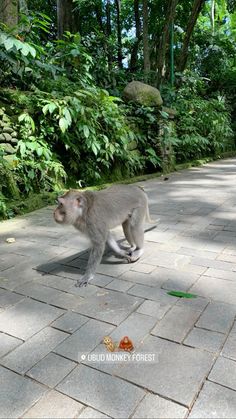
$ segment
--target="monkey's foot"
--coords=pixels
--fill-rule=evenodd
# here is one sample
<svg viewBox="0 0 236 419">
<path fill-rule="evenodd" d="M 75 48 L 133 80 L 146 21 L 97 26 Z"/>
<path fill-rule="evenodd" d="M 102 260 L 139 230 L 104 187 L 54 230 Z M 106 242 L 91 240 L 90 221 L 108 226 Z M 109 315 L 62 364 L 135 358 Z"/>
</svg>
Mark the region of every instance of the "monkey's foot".
<svg viewBox="0 0 236 419">
<path fill-rule="evenodd" d="M 125 259 L 126 259 L 128 263 L 133 263 L 137 261 L 140 257 L 141 256 L 135 256 L 131 254 L 128 255 L 128 253 L 125 257 Z"/>
<path fill-rule="evenodd" d="M 87 286 L 89 281 L 93 278 L 93 276 L 89 276 L 85 275 L 83 276 L 78 280 L 77 281 L 75 285 L 77 287 L 81 287 L 85 286 L 85 287 Z"/>
<path fill-rule="evenodd" d="M 81 280 L 83 279 L 79 280 L 75 283 L 76 288 L 77 287 L 81 287 L 85 286 L 85 288 L 88 284 L 88 280 Z"/>
<path fill-rule="evenodd" d="M 144 250 L 142 249 L 138 249 L 132 252 L 128 252 L 130 253 L 127 255 L 126 254 L 126 258 L 129 263 L 133 263 L 137 261 L 142 255 Z"/>
</svg>

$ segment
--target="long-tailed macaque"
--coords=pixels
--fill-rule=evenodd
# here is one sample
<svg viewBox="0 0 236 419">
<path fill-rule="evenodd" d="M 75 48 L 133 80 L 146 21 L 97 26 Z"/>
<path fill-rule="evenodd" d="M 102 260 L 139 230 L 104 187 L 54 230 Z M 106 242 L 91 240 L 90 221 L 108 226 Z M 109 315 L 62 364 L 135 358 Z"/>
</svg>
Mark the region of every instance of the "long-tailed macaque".
<svg viewBox="0 0 236 419">
<path fill-rule="evenodd" d="M 58 198 L 58 205 L 54 212 L 54 218 L 57 223 L 64 224 L 70 224 L 83 233 L 91 240 L 91 249 L 87 266 L 85 273 L 80 280 L 77 281 L 76 286 L 86 286 L 89 281 L 93 278 L 97 267 L 101 260 L 105 247 L 106 242 L 113 251 L 118 255 L 124 258 L 129 262 L 134 262 L 138 260 L 143 253 L 144 239 L 144 222 L 154 223 L 150 218 L 149 212 L 147 196 L 141 187 L 133 185 L 115 185 L 102 191 L 87 191 L 81 192 L 77 190 L 71 190 L 67 192 L 62 196 Z M 120 248 L 110 231 L 118 225 L 122 225 L 125 237 L 130 245 L 130 249 L 126 251 Z"/>
</svg>

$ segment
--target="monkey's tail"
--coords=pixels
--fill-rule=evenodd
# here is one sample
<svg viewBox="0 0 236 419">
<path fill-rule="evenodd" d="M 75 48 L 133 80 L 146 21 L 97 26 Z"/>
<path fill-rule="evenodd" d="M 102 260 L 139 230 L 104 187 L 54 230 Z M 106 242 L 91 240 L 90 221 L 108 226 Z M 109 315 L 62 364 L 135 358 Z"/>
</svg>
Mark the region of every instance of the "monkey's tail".
<svg viewBox="0 0 236 419">
<path fill-rule="evenodd" d="M 157 225 L 160 220 L 159 219 L 155 219 L 153 220 L 150 216 L 149 208 L 148 204 L 148 200 L 146 203 L 146 222 L 148 222 L 150 224 L 155 224 Z"/>
<path fill-rule="evenodd" d="M 158 219 L 151 219 L 149 211 L 149 208 L 147 204 L 146 213 L 146 222 L 148 222 L 150 224 L 155 224 L 157 225 L 160 220 Z"/>
<path fill-rule="evenodd" d="M 157 223 L 161 220 L 157 219 L 154 219 L 156 220 L 151 219 L 149 211 L 148 202 L 147 200 L 146 211 L 146 220 L 145 218 L 146 222 L 148 222 L 150 224 L 159 224 Z M 146 193 L 144 187 L 140 185 L 136 185 L 145 193 L 146 196 Z"/>
</svg>

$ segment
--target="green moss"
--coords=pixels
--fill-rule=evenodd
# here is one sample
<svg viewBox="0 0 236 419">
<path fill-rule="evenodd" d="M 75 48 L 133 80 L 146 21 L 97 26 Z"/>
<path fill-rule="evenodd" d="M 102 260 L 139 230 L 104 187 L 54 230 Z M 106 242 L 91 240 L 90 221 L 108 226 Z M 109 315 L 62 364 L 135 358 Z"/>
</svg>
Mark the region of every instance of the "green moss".
<svg viewBox="0 0 236 419">
<path fill-rule="evenodd" d="M 26 109 L 30 112 L 34 110 L 34 104 L 33 104 L 36 93 L 27 91 L 23 91 L 15 89 L 1 89 L 0 92 L 0 101 L 5 104 L 4 105 L 6 108 L 7 112 L 10 116 L 15 115 L 15 108 L 13 109 L 12 105 L 18 105 L 19 113 L 20 113 L 22 109 Z"/>
<path fill-rule="evenodd" d="M 7 214 L 6 218 L 0 215 L 0 219 L 7 218 L 11 218 L 15 216 L 31 212 L 32 211 L 45 207 L 45 206 L 54 204 L 55 200 L 55 199 L 58 195 L 58 193 L 54 192 L 41 192 L 43 193 L 35 194 L 31 194 L 26 198 L 11 200 L 6 200 Z"/>
</svg>

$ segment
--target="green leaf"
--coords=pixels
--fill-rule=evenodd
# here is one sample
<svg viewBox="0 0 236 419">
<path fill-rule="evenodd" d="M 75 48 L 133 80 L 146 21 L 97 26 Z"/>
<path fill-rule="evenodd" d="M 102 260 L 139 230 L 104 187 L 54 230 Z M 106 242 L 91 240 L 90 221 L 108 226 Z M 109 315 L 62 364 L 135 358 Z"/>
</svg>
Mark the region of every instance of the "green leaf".
<svg viewBox="0 0 236 419">
<path fill-rule="evenodd" d="M 168 113 L 164 111 L 159 111 L 161 115 L 164 119 L 168 119 L 169 117 Z"/>
<path fill-rule="evenodd" d="M 26 147 L 25 143 L 21 142 L 20 145 L 20 151 L 21 155 L 24 155 L 26 151 Z"/>
<path fill-rule="evenodd" d="M 43 106 L 42 111 L 45 116 L 48 111 L 49 109 L 49 104 L 47 104 Z"/>
<path fill-rule="evenodd" d="M 91 147 L 94 154 L 97 156 L 98 152 L 97 148 L 96 148 L 95 144 L 92 143 Z"/>
<path fill-rule="evenodd" d="M 189 293 L 187 293 L 179 291 L 171 291 L 167 292 L 167 294 L 173 296 L 183 298 L 197 298 L 197 295 Z"/>
<path fill-rule="evenodd" d="M 29 121 L 31 125 L 32 131 L 35 132 L 35 124 L 33 119 L 29 116 Z"/>
<path fill-rule="evenodd" d="M 18 51 L 19 50 L 22 48 L 22 42 L 16 39 L 15 41 L 14 39 L 14 45 Z"/>
<path fill-rule="evenodd" d="M 89 129 L 87 125 L 84 125 L 83 128 L 84 135 L 87 139 L 88 138 L 90 133 Z"/>
<path fill-rule="evenodd" d="M 30 170 L 28 173 L 28 177 L 31 179 L 34 179 L 35 175 L 34 170 Z"/>
<path fill-rule="evenodd" d="M 69 126 L 72 122 L 71 114 L 70 113 L 68 109 L 69 108 L 64 108 L 63 110 L 63 114 L 68 123 Z"/>
<path fill-rule="evenodd" d="M 36 149 L 36 152 L 39 157 L 41 157 L 41 156 L 43 152 L 43 148 L 41 147 L 40 147 Z"/>
<path fill-rule="evenodd" d="M 58 106 L 54 103 L 52 102 L 48 104 L 48 109 L 50 113 L 51 115 L 57 107 Z"/>
<path fill-rule="evenodd" d="M 31 72 L 32 74 L 33 70 L 33 69 L 29 67 L 25 67 L 25 72 Z"/>
<path fill-rule="evenodd" d="M 115 148 L 113 144 L 110 144 L 109 147 L 111 153 L 114 153 L 115 152 Z"/>
<path fill-rule="evenodd" d="M 18 121 L 21 122 L 26 118 L 27 114 L 23 113 L 18 117 Z"/>
<path fill-rule="evenodd" d="M 30 45 L 28 45 L 29 52 L 32 56 L 34 59 L 36 56 L 36 52 L 35 48 L 34 48 Z"/>
<path fill-rule="evenodd" d="M 28 55 L 30 51 L 29 46 L 28 44 L 23 44 L 22 42 L 21 53 L 25 56 L 27 56 Z"/>
<path fill-rule="evenodd" d="M 66 119 L 63 117 L 59 119 L 59 126 L 62 132 L 65 133 L 65 131 L 66 131 L 68 127 L 68 123 Z"/>
<path fill-rule="evenodd" d="M 153 157 L 157 157 L 156 154 L 156 153 L 152 148 L 148 148 L 146 151 L 150 154 L 148 155 L 152 155 Z"/>
<path fill-rule="evenodd" d="M 6 39 L 4 43 L 4 45 L 7 51 L 11 49 L 13 47 L 14 43 L 14 39 L 10 37 Z"/>
</svg>

